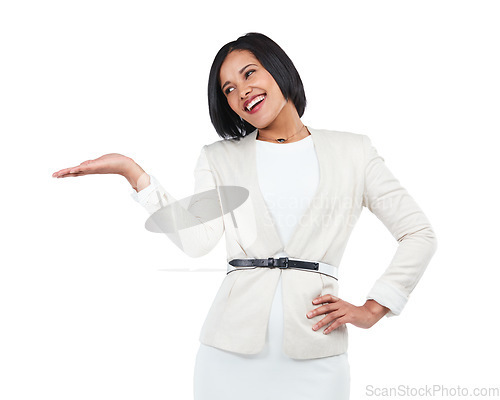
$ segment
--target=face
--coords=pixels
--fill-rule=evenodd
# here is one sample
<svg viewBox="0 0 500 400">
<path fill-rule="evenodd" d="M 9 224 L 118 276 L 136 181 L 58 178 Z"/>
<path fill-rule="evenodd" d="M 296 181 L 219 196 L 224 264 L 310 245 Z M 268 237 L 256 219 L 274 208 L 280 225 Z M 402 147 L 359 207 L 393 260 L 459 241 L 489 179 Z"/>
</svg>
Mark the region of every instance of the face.
<svg viewBox="0 0 500 400">
<path fill-rule="evenodd" d="M 264 128 L 270 125 L 280 113 L 287 103 L 278 85 L 270 73 L 264 68 L 253 54 L 247 50 L 235 50 L 228 54 L 221 67 L 220 72 L 220 81 L 221 89 L 228 102 L 231 109 L 243 119 L 252 125 L 257 128 Z"/>
</svg>

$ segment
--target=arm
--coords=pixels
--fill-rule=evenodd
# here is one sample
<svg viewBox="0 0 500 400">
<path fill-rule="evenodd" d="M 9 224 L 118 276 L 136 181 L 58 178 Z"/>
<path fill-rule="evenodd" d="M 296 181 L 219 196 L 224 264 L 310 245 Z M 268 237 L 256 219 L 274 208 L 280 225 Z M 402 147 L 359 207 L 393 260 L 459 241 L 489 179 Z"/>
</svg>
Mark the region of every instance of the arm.
<svg viewBox="0 0 500 400">
<path fill-rule="evenodd" d="M 399 315 L 406 304 L 411 293 L 420 279 L 437 248 L 437 242 L 435 233 L 429 221 L 415 201 L 385 165 L 385 160 L 379 155 L 368 136 L 362 135 L 365 158 L 365 182 L 363 200 L 364 205 L 381 220 L 399 244 L 396 252 L 389 265 L 373 286 L 367 296 L 367 300 L 374 300 L 379 305 L 369 304 L 370 307 L 380 314 L 386 312 L 380 306 L 388 308 L 387 317 Z"/>
<path fill-rule="evenodd" d="M 169 207 L 170 213 L 167 218 L 162 219 L 162 226 L 168 225 L 168 231 L 164 232 L 183 252 L 192 257 L 199 257 L 208 253 L 216 246 L 224 231 L 224 226 L 220 204 L 214 204 L 213 197 L 208 199 L 199 198 L 195 201 L 183 202 L 175 207 Z M 164 207 L 178 201 L 171 194 L 165 190 L 154 176 L 146 174 L 134 161 L 129 167 L 124 175 L 134 189 L 130 196 L 145 208 L 150 215 Z M 195 183 L 194 194 L 216 188 L 216 183 L 205 152 L 205 146 L 203 146 L 194 171 Z M 216 206 L 219 217 L 206 221 L 201 217 L 208 208 Z M 195 221 L 195 225 L 186 228 L 186 221 Z"/>
</svg>

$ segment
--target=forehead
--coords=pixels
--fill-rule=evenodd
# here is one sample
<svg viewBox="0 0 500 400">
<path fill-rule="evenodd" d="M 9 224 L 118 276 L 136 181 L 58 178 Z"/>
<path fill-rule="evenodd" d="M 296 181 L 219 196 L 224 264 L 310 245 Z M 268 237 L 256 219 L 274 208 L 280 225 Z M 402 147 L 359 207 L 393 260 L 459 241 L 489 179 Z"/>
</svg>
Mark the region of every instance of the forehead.
<svg viewBox="0 0 500 400">
<path fill-rule="evenodd" d="M 237 75 L 239 70 L 240 70 L 245 66 L 249 64 L 255 64 L 261 67 L 261 65 L 257 58 L 250 51 L 246 50 L 235 50 L 227 55 L 221 66 L 220 71 L 220 78 L 222 82 L 226 76 L 228 80 L 232 75 Z"/>
</svg>

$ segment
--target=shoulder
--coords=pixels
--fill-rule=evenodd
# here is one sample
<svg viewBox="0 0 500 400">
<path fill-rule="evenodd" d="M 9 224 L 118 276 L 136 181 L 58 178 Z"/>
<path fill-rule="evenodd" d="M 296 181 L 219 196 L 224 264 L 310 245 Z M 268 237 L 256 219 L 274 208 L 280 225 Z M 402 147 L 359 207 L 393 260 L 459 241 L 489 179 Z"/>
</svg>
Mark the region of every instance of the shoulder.
<svg viewBox="0 0 500 400">
<path fill-rule="evenodd" d="M 320 145 L 323 148 L 322 151 L 326 152 L 338 160 L 342 160 L 343 163 L 351 163 L 356 166 L 365 165 L 368 157 L 367 155 L 373 147 L 370 139 L 367 135 L 355 132 L 326 129 L 314 129 L 314 133 L 317 139 L 315 143 Z"/>
<path fill-rule="evenodd" d="M 315 141 L 319 144 L 327 147 L 332 151 L 339 152 L 346 156 L 350 154 L 357 158 L 361 157 L 370 140 L 367 135 L 348 131 L 344 131 L 327 129 L 317 129 L 308 127 L 311 133 L 315 135 Z"/>
<path fill-rule="evenodd" d="M 204 146 L 205 150 L 210 151 L 210 152 L 217 151 L 223 149 L 228 149 L 233 148 L 238 145 L 241 141 L 241 138 L 240 141 L 239 141 L 235 139 L 223 139 L 207 144 Z"/>
<path fill-rule="evenodd" d="M 221 139 L 205 145 L 204 150 L 212 154 L 231 152 L 243 147 L 249 141 L 255 138 L 255 131 L 242 138 Z"/>
<path fill-rule="evenodd" d="M 317 135 L 322 137 L 330 141 L 335 142 L 339 144 L 352 145 L 361 145 L 365 139 L 366 135 L 349 131 L 345 131 L 326 129 L 309 128 L 309 130 L 314 130 Z"/>
</svg>

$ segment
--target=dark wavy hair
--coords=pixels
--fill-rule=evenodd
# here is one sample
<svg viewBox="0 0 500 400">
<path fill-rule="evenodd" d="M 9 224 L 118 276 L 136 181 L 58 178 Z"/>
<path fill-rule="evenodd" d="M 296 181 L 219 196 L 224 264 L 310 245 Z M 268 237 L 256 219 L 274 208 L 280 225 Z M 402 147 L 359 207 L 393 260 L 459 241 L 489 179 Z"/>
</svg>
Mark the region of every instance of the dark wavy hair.
<svg viewBox="0 0 500 400">
<path fill-rule="evenodd" d="M 221 66 L 229 53 L 235 50 L 248 50 L 257 58 L 262 65 L 273 77 L 280 89 L 285 99 L 292 101 L 300 118 L 303 114 L 306 106 L 306 97 L 302 81 L 293 63 L 280 46 L 268 37 L 260 33 L 251 32 L 240 37 L 236 40 L 228 43 L 221 48 L 216 55 L 210 70 L 208 85 L 208 102 L 211 121 L 219 136 L 225 139 L 233 138 L 237 140 L 254 131 L 256 128 L 236 114 L 230 107 L 224 94 L 221 89 L 220 79 L 219 75 Z"/>
</svg>

